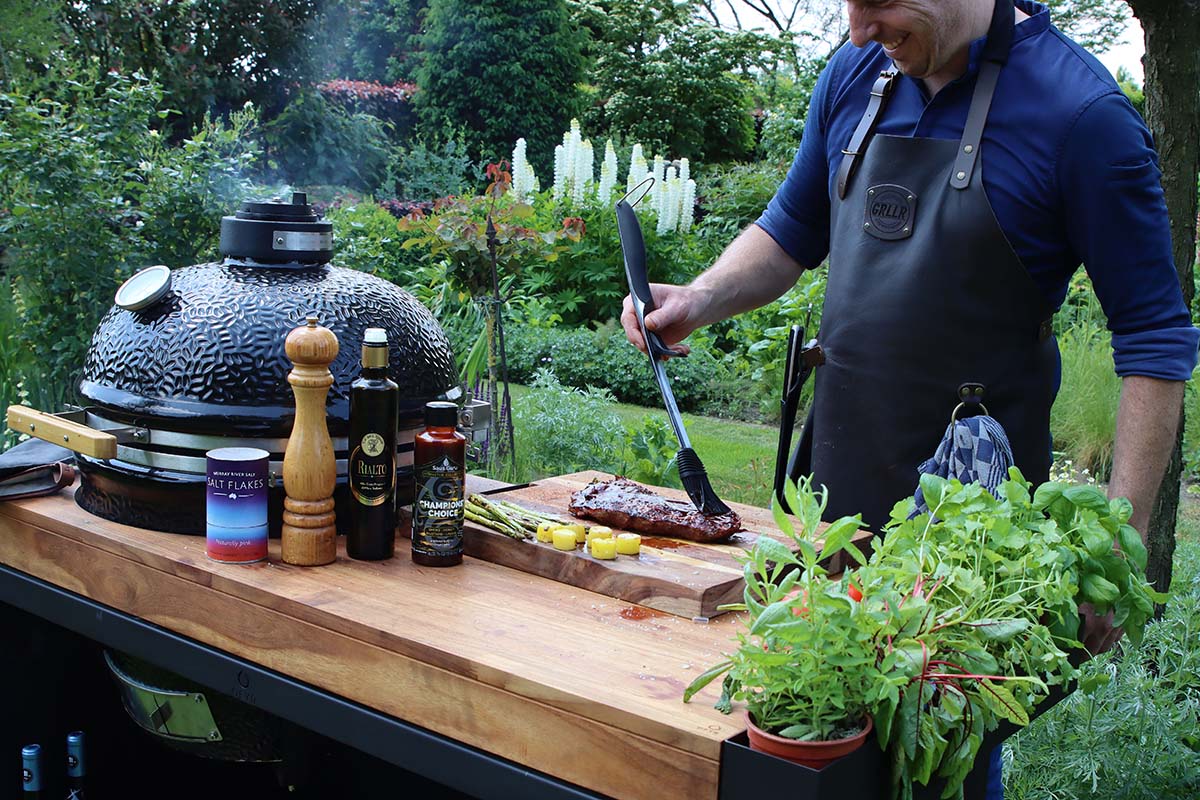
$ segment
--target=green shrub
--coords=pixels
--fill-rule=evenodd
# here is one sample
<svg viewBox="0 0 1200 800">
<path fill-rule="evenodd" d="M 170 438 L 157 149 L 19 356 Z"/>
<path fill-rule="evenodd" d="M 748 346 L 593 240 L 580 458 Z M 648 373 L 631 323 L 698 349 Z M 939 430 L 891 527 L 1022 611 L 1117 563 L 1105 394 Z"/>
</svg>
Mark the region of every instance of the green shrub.
<svg viewBox="0 0 1200 800">
<path fill-rule="evenodd" d="M 8 285 L 0 285 L 0 410 L 6 409 L 11 405 L 25 402 L 18 373 L 20 340 L 19 335 L 20 319 L 14 306 Z M 17 443 L 17 434 L 5 426 L 0 436 L 0 452 Z"/>
<path fill-rule="evenodd" d="M 160 89 L 145 79 L 91 71 L 24 93 L 0 94 L 0 192 L 6 211 L 0 213 L 0 234 L 9 244 L 3 262 L 19 321 L 16 372 L 35 405 L 55 409 L 70 394 L 97 321 L 111 306 L 115 289 L 132 272 L 149 264 L 186 265 L 215 256 L 220 218 L 253 189 L 243 175 L 256 156 L 250 145 L 251 112 L 233 115 L 229 124 L 208 124 L 180 147 L 170 148 L 152 125 L 165 117 Z"/>
<path fill-rule="evenodd" d="M 533 390 L 514 402 L 514 426 L 519 473 L 529 479 L 541 476 L 570 473 L 590 469 L 613 472 L 619 468 L 624 434 L 620 419 L 611 406 L 614 401 L 611 394 L 603 389 L 592 387 L 580 389 L 562 385 L 550 370 L 539 370 L 532 382 Z"/>
<path fill-rule="evenodd" d="M 416 79 L 420 89 L 416 99 L 419 117 L 425 132 L 463 129 L 472 157 L 489 163 L 508 156 L 516 140 L 522 136 L 547 148 L 530 156 L 539 172 L 547 170 L 554 146 L 576 111 L 578 100 L 576 87 L 582 77 L 581 43 L 563 0 L 430 0 L 422 44 L 425 54 Z"/>
<path fill-rule="evenodd" d="M 481 181 L 480 170 L 470 157 L 462 136 L 438 142 L 419 138 L 393 149 L 382 188 L 383 193 L 408 200 L 429 200 L 462 194 L 475 188 Z"/>
<path fill-rule="evenodd" d="M 564 214 L 576 215 L 566 219 L 582 219 L 582 236 L 576 241 L 568 241 L 553 261 L 539 260 L 524 264 L 520 285 L 523 294 L 544 296 L 566 325 L 582 325 L 601 322 L 619 316 L 623 299 L 628 291 L 616 218 L 611 205 L 599 204 L 576 208 L 554 203 L 546 192 L 534 199 L 535 214 L 528 223 L 538 230 L 552 230 L 565 224 Z M 649 279 L 655 282 L 688 283 L 712 263 L 721 249 L 702 236 L 697 228 L 686 231 L 657 232 L 653 216 L 648 216 L 641 224 L 645 244 Z"/>
<path fill-rule="evenodd" d="M 335 232 L 335 261 L 338 265 L 377 275 L 413 293 L 420 280 L 421 265 L 419 254 L 401 246 L 408 235 L 397 229 L 396 219 L 390 212 L 370 201 L 360 201 L 352 204 L 332 206 L 326 213 L 326 218 L 333 223 Z"/>
<path fill-rule="evenodd" d="M 338 104 L 331 103 L 318 91 L 304 89 L 294 95 L 280 114 L 263 125 L 263 139 L 270 165 L 283 179 L 296 184 L 320 184 L 341 185 L 367 192 L 373 192 L 383 181 L 389 157 L 389 142 L 386 123 L 369 114 L 349 113 Z"/>
<path fill-rule="evenodd" d="M 1106 480 L 1111 470 L 1116 414 L 1120 394 L 1121 380 L 1114 371 L 1109 338 L 1104 330 L 1076 325 L 1059 335 L 1059 345 L 1062 357 L 1062 385 L 1051 412 L 1051 427 L 1055 450 L 1064 451 L 1079 469 L 1085 468 L 1102 480 Z"/>
<path fill-rule="evenodd" d="M 703 174 L 703 195 L 700 200 L 704 213 L 702 224 L 705 237 L 720 239 L 716 246 L 722 247 L 760 217 L 786 175 L 786 166 L 756 162 L 713 168 Z"/>
<path fill-rule="evenodd" d="M 620 471 L 624 476 L 638 482 L 658 486 L 682 487 L 676 462 L 679 443 L 669 423 L 661 416 L 644 415 L 637 427 L 627 431 L 626 444 L 626 458 Z"/>
<path fill-rule="evenodd" d="M 533 379 L 539 369 L 550 369 L 564 385 L 574 387 L 601 386 L 622 402 L 661 408 L 662 399 L 651 373 L 647 357 L 628 343 L 622 331 L 606 335 L 584 329 L 546 328 L 513 325 L 506 328 L 510 377 L 514 382 L 525 383 Z M 667 369 L 678 405 L 683 410 L 695 410 L 713 397 L 712 382 L 721 376 L 721 365 L 710 350 L 701 346 L 693 346 L 690 357 L 670 359 Z"/>
</svg>

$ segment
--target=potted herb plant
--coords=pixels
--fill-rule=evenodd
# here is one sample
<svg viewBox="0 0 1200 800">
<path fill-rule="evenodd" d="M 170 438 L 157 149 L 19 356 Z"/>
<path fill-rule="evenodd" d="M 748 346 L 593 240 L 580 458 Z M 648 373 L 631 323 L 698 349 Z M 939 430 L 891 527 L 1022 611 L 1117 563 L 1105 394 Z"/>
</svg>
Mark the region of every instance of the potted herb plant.
<svg viewBox="0 0 1200 800">
<path fill-rule="evenodd" d="M 825 504 L 825 491 L 813 492 L 810 479 L 802 478 L 798 485 L 787 485 L 785 497 L 796 513 L 796 524 L 776 506 L 775 523 L 793 541 L 797 551 L 769 537 L 761 537 L 746 557 L 744 602 L 727 608 L 747 611 L 746 628 L 738 634 L 738 645 L 729 658 L 700 675 L 685 691 L 684 702 L 719 676 L 725 675 L 718 707 L 728 714 L 734 700 L 746 702 L 750 746 L 817 769 L 861 746 L 873 728 L 867 700 L 875 683 L 881 680 L 871 620 L 863 617 L 847 590 L 849 584 L 830 580 L 821 564 L 842 551 L 862 565 L 864 556 L 849 540 L 862 524 L 858 516 L 839 519 L 825 530 L 822 542 L 815 537 Z"/>
</svg>

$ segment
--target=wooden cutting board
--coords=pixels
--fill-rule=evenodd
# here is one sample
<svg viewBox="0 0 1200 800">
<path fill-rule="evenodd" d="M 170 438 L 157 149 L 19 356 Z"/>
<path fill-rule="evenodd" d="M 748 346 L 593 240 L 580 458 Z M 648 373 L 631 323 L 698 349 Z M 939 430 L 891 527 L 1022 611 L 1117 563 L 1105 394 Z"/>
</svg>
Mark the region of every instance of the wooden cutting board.
<svg viewBox="0 0 1200 800">
<path fill-rule="evenodd" d="M 573 551 L 558 550 L 548 543 L 518 540 L 467 521 L 464 530 L 464 551 L 467 555 L 686 618 L 710 618 L 721 613 L 717 606 L 741 600 L 743 588 L 742 570 L 734 555 L 752 548 L 759 536 L 768 535 L 788 545 L 791 541 L 776 528 L 770 510 L 733 503 L 727 504 L 741 517 L 744 529 L 722 543 L 700 543 L 677 539 L 643 536 L 640 556 L 619 555 L 615 560 L 593 559 L 581 545 Z M 610 480 L 612 475 L 589 471 L 544 479 L 523 487 L 496 490 L 486 493 L 541 513 L 573 520 L 567 508 L 571 494 L 594 480 Z M 654 487 L 654 491 L 664 496 L 689 502 L 683 490 Z M 868 553 L 870 532 L 860 530 L 852 541 Z M 841 571 L 843 564 L 839 560 L 828 566 L 831 572 Z"/>
</svg>

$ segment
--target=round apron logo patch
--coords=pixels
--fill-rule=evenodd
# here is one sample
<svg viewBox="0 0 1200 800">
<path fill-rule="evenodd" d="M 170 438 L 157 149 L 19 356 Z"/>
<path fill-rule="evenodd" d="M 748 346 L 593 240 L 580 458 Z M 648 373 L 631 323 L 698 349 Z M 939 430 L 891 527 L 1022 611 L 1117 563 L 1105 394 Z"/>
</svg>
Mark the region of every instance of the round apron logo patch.
<svg viewBox="0 0 1200 800">
<path fill-rule="evenodd" d="M 896 240 L 911 237 L 915 222 L 916 195 L 905 187 L 893 184 L 881 184 L 869 187 L 866 191 L 864 222 L 864 231 L 882 240 Z"/>
</svg>

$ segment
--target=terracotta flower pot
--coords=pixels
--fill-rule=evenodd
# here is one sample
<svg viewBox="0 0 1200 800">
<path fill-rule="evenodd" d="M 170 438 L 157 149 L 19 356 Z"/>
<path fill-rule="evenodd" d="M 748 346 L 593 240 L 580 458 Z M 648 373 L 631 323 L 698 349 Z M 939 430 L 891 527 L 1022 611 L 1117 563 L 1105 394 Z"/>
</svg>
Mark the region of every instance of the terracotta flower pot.
<svg viewBox="0 0 1200 800">
<path fill-rule="evenodd" d="M 767 753 L 818 770 L 835 760 L 851 753 L 861 747 L 873 729 L 873 720 L 868 714 L 865 728 L 854 736 L 842 739 L 823 741 L 798 741 L 770 733 L 758 727 L 747 711 L 746 716 L 749 742 L 752 749 Z"/>
</svg>

